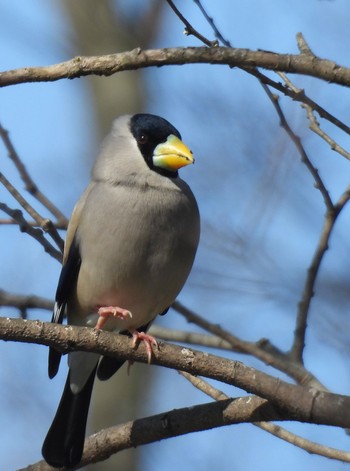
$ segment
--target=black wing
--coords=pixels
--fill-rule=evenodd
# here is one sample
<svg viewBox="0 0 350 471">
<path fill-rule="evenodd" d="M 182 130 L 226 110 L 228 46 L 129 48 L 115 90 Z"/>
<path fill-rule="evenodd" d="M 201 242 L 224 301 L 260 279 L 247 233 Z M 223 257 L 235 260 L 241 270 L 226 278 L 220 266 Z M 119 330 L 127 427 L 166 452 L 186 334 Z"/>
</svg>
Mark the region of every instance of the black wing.
<svg viewBox="0 0 350 471">
<path fill-rule="evenodd" d="M 51 322 L 56 323 L 62 323 L 67 302 L 70 295 L 76 284 L 81 264 L 81 259 L 78 244 L 74 238 L 71 245 L 66 262 L 62 267 L 57 289 L 53 314 Z M 52 378 L 57 374 L 62 354 L 58 351 L 51 347 L 50 347 L 49 352 L 48 373 L 50 378 Z"/>
</svg>

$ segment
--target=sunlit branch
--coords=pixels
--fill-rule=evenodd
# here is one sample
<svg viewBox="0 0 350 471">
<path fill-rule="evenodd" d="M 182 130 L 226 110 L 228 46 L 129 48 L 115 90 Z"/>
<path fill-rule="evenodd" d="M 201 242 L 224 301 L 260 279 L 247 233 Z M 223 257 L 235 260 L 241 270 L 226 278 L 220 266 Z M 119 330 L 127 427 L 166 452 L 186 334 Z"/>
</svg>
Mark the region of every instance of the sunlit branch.
<svg viewBox="0 0 350 471">
<path fill-rule="evenodd" d="M 220 47 L 189 47 L 187 48 L 169 48 L 150 50 L 143 50 L 139 48 L 126 52 L 97 56 L 79 56 L 64 62 L 52 65 L 40 67 L 27 67 L 0 72 L 0 87 L 24 83 L 55 81 L 66 78 L 71 79 L 89 75 L 98 75 L 109 76 L 122 71 L 151 67 L 156 67 L 168 65 L 203 64 L 227 65 L 231 67 L 260 67 L 269 70 L 278 70 L 283 72 L 311 76 L 329 82 L 350 87 L 350 69 L 339 65 L 330 60 L 303 54 L 281 54 L 264 51 L 252 51 L 248 49 Z"/>
</svg>

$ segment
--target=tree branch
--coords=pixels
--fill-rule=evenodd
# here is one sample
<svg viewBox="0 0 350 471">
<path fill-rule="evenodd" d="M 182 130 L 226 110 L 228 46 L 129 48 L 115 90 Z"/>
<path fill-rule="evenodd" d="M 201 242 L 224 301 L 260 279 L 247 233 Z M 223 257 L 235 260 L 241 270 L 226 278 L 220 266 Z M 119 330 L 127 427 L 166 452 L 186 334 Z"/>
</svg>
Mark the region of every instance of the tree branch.
<svg viewBox="0 0 350 471">
<path fill-rule="evenodd" d="M 18 309 L 21 313 L 22 318 L 27 318 L 27 309 L 37 309 L 52 310 L 54 304 L 51 300 L 34 295 L 22 295 L 8 292 L 4 290 L 0 289 L 0 306 L 13 307 Z"/>
<path fill-rule="evenodd" d="M 265 51 L 252 51 L 247 49 L 220 47 L 190 47 L 188 48 L 169 48 L 150 50 L 143 50 L 139 48 L 121 53 L 89 57 L 79 56 L 65 62 L 43 67 L 27 67 L 0 72 L 0 87 L 23 83 L 54 81 L 66 78 L 71 79 L 89 75 L 109 76 L 118 72 L 156 66 L 204 63 L 210 64 L 225 65 L 232 67 L 260 67 L 269 70 L 277 70 L 289 73 L 306 75 L 339 85 L 350 86 L 350 68 L 343 67 L 330 60 L 304 54 L 281 54 Z"/>
<path fill-rule="evenodd" d="M 43 218 L 29 203 L 9 181 L 1 172 L 0 175 L 0 181 L 9 192 L 17 201 L 22 207 L 36 222 L 45 232 L 49 234 L 61 251 L 63 249 L 64 243 L 57 230 L 51 220 L 47 218 Z M 11 214 L 8 214 L 15 219 L 17 218 Z M 23 219 L 23 224 L 27 222 Z M 4 212 L 6 204 L 3 208 Z"/>
<path fill-rule="evenodd" d="M 298 362 L 303 362 L 303 353 L 304 349 L 307 324 L 307 320 L 312 298 L 314 294 L 314 288 L 321 263 L 329 246 L 329 241 L 339 214 L 350 199 L 350 186 L 340 198 L 336 205 L 331 208 L 327 208 L 323 226 L 317 247 L 308 270 L 301 299 L 298 304 L 298 309 L 293 345 L 290 353 L 292 358 Z"/>
<path fill-rule="evenodd" d="M 264 421 L 256 421 L 252 424 L 271 434 L 308 452 L 314 454 L 332 459 L 346 462 L 350 462 L 350 453 L 337 449 L 325 446 L 314 442 L 297 435 L 273 423 Z M 178 372 L 184 377 L 195 387 L 217 401 L 228 400 L 230 397 L 211 385 L 206 381 L 200 378 L 196 377 L 184 372 Z"/>
<path fill-rule="evenodd" d="M 178 17 L 183 23 L 185 25 L 185 29 L 184 34 L 188 35 L 192 35 L 198 39 L 204 44 L 210 47 L 214 47 L 218 46 L 218 41 L 216 40 L 212 41 L 207 38 L 197 31 L 192 25 L 182 14 L 176 6 L 172 0 L 166 0 L 170 7 Z"/>
<path fill-rule="evenodd" d="M 61 211 L 40 191 L 38 187 L 29 174 L 24 164 L 20 158 L 10 138 L 8 131 L 2 127 L 0 123 L 0 135 L 6 148 L 8 152 L 9 157 L 12 161 L 20 174 L 21 178 L 25 185 L 26 190 L 35 198 L 47 209 L 56 217 L 58 225 L 62 226 L 63 225 L 67 226 L 68 221 Z"/>
<path fill-rule="evenodd" d="M 286 412 L 289 419 L 296 418 L 301 421 L 305 422 L 346 427 L 350 426 L 350 397 L 330 393 L 287 383 L 236 361 L 232 361 L 224 358 L 194 350 L 160 342 L 159 349 L 154 351 L 153 358 L 153 364 L 173 369 L 185 371 L 193 375 L 199 375 L 232 385 L 269 400 L 274 406 Z M 132 347 L 132 342 L 125 336 L 89 328 L 85 328 L 17 319 L 0 318 L 0 339 L 49 345 L 64 353 L 74 350 L 88 351 L 117 358 L 124 361 L 130 360 L 147 363 L 148 358 L 147 352 L 143 344 L 136 351 Z"/>
<path fill-rule="evenodd" d="M 54 258 L 60 262 L 62 261 L 62 254 L 52 246 L 49 241 L 45 238 L 42 230 L 38 228 L 33 227 L 32 225 L 28 224 L 24 217 L 22 212 L 18 209 L 14 209 L 10 208 L 5 204 L 0 202 L 0 210 L 4 212 L 8 215 L 15 220 L 19 227 L 21 232 L 25 232 L 39 242 L 43 246 L 44 250 L 48 253 Z M 0 180 L 2 175 L 0 173 Z"/>
<path fill-rule="evenodd" d="M 284 420 L 282 414 L 266 400 L 252 396 L 214 402 L 173 410 L 149 417 L 129 422 L 102 430 L 86 439 L 82 460 L 77 469 L 85 465 L 107 459 L 113 454 L 123 450 L 186 434 L 239 423 L 261 420 Z M 52 468 L 43 461 L 41 461 L 18 471 L 52 471 Z"/>
<path fill-rule="evenodd" d="M 287 354 L 278 349 L 268 341 L 264 339 L 256 343 L 242 340 L 228 332 L 218 325 L 211 323 L 187 308 L 176 301 L 173 306 L 175 310 L 185 317 L 189 323 L 193 323 L 221 338 L 228 342 L 231 346 L 232 350 L 242 353 L 249 354 L 261 360 L 266 364 L 275 368 L 285 373 L 292 378 L 299 384 L 311 386 L 323 391 L 328 390 L 317 379 L 312 373 L 305 369 L 303 365 L 297 362 Z"/>
</svg>

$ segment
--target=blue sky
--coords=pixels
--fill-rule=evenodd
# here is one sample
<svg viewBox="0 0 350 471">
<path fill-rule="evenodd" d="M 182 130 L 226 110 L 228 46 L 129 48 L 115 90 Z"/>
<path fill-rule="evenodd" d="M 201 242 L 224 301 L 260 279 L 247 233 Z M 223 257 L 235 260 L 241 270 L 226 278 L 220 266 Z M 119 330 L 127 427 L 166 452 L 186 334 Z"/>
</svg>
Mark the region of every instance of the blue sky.
<svg viewBox="0 0 350 471">
<path fill-rule="evenodd" d="M 150 95 L 148 110 L 164 116 L 176 125 L 197 157 L 196 166 L 182 173 L 197 196 L 204 224 L 200 250 L 191 278 L 179 299 L 200 313 L 246 339 L 270 338 L 281 349 L 290 347 L 296 309 L 307 268 L 316 245 L 324 211 L 321 198 L 292 146 L 280 128 L 274 111 L 255 80 L 236 70 L 210 65 L 152 69 L 147 72 L 147 89 Z M 67 216 L 89 179 L 90 164 L 98 148 L 91 102 L 84 79 L 43 84 L 28 84 L 0 89 L 0 122 L 8 130 L 18 151 L 35 181 Z M 237 47 L 297 53 L 295 34 L 301 30 L 316 54 L 346 65 L 348 61 L 348 31 L 350 8 L 347 0 L 304 0 L 224 1 L 206 3 L 224 35 Z M 0 342 L 0 415 L 2 424 L 0 446 L 0 469 L 14 469 L 39 460 L 42 442 L 58 403 L 66 372 L 62 370 L 52 383 L 46 376 L 47 349 L 39 346 Z M 270 470 L 287 470 L 316 468 L 323 471 L 343 469 L 343 464 L 310 455 L 249 425 L 241 425 L 161 442 L 141 449 L 146 470 L 205 469 Z M 306 366 L 333 391 L 346 394 L 350 389 L 347 337 L 337 334 L 350 326 L 345 315 L 349 304 L 329 296 L 329 280 L 350 279 L 348 231 L 349 215 L 346 210 L 332 239 L 331 249 L 322 268 L 310 318 L 306 354 Z M 0 2 L 0 69 L 52 64 L 70 58 L 69 46 L 70 28 L 57 1 L 38 0 Z M 13 227 L 2 227 L 0 288 L 53 298 L 60 268 L 57 262 L 50 259 L 36 243 Z M 349 181 L 349 164 L 308 131 L 304 113 L 297 104 L 282 98 L 282 104 L 293 127 L 302 137 L 308 152 L 323 176 L 333 197 L 339 196 Z M 172 372 L 159 370 L 152 395 L 147 400 L 147 413 L 154 413 L 209 400 Z M 304 77 L 295 77 L 295 83 L 344 121 L 348 118 L 347 90 Z M 341 430 L 288 423 L 287 428 L 313 440 L 348 450 L 350 438 Z M 198 40 L 182 35 L 183 25 L 167 10 L 163 28 L 154 47 L 198 45 Z M 204 35 L 213 36 L 192 2 L 186 2 L 184 13 Z M 21 189 L 19 178 L 0 145 L 1 171 Z M 173 312 L 159 322 L 165 326 L 186 329 L 188 325 Z M 30 319 L 50 320 L 50 313 L 30 312 Z M 349 139 L 331 128 L 334 137 L 349 148 Z M 1 307 L 0 316 L 16 316 L 16 310 Z M 0 189 L 0 200 L 16 206 L 4 190 Z M 265 368 L 255 359 L 238 357 L 254 367 Z M 272 180 L 276 190 L 266 194 L 262 191 Z M 227 394 L 240 395 L 241 391 L 223 387 Z"/>
</svg>

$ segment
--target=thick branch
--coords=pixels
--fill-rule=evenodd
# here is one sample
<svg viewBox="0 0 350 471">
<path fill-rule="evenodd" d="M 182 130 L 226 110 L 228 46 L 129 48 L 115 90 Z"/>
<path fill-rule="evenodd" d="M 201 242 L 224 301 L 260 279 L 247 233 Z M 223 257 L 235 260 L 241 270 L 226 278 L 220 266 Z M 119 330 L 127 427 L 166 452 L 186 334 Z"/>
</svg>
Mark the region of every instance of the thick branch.
<svg viewBox="0 0 350 471">
<path fill-rule="evenodd" d="M 208 48 L 204 47 L 191 47 L 189 48 L 170 48 L 151 50 L 142 50 L 138 48 L 134 50 L 121 53 L 89 57 L 79 56 L 65 62 L 43 67 L 28 67 L 6 71 L 0 73 L 0 86 L 6 86 L 20 83 L 50 81 L 66 78 L 71 79 L 88 75 L 100 75 L 109 76 L 118 72 L 154 66 L 191 64 L 198 63 L 203 63 L 227 65 L 231 67 L 259 67 L 271 70 L 275 70 L 311 76 L 333 83 L 350 86 L 350 69 L 339 65 L 332 61 L 305 54 L 281 54 L 265 51 L 253 51 L 246 49 L 219 47 Z"/>
<path fill-rule="evenodd" d="M 174 410 L 109 428 L 91 436 L 86 441 L 82 460 L 78 467 L 103 460 L 122 450 L 189 433 L 206 430 L 222 426 L 246 422 L 265 420 L 284 420 L 282 414 L 264 399 L 252 396 L 220 401 Z M 48 471 L 53 469 L 42 461 L 18 471 Z"/>
<path fill-rule="evenodd" d="M 238 362 L 190 349 L 163 343 L 159 343 L 159 349 L 154 352 L 153 360 L 154 364 L 210 378 L 238 387 L 268 400 L 280 409 L 285 410 L 290 418 L 294 417 L 306 422 L 346 427 L 350 426 L 350 397 L 314 390 L 316 389 L 292 385 Z M 148 359 L 144 344 L 134 351 L 129 339 L 122 335 L 86 328 L 56 325 L 37 321 L 29 321 L 16 319 L 0 318 L 0 338 L 7 340 L 12 340 L 53 346 L 64 353 L 74 350 L 90 351 L 124 360 L 129 359 L 140 362 L 147 363 Z"/>
</svg>

